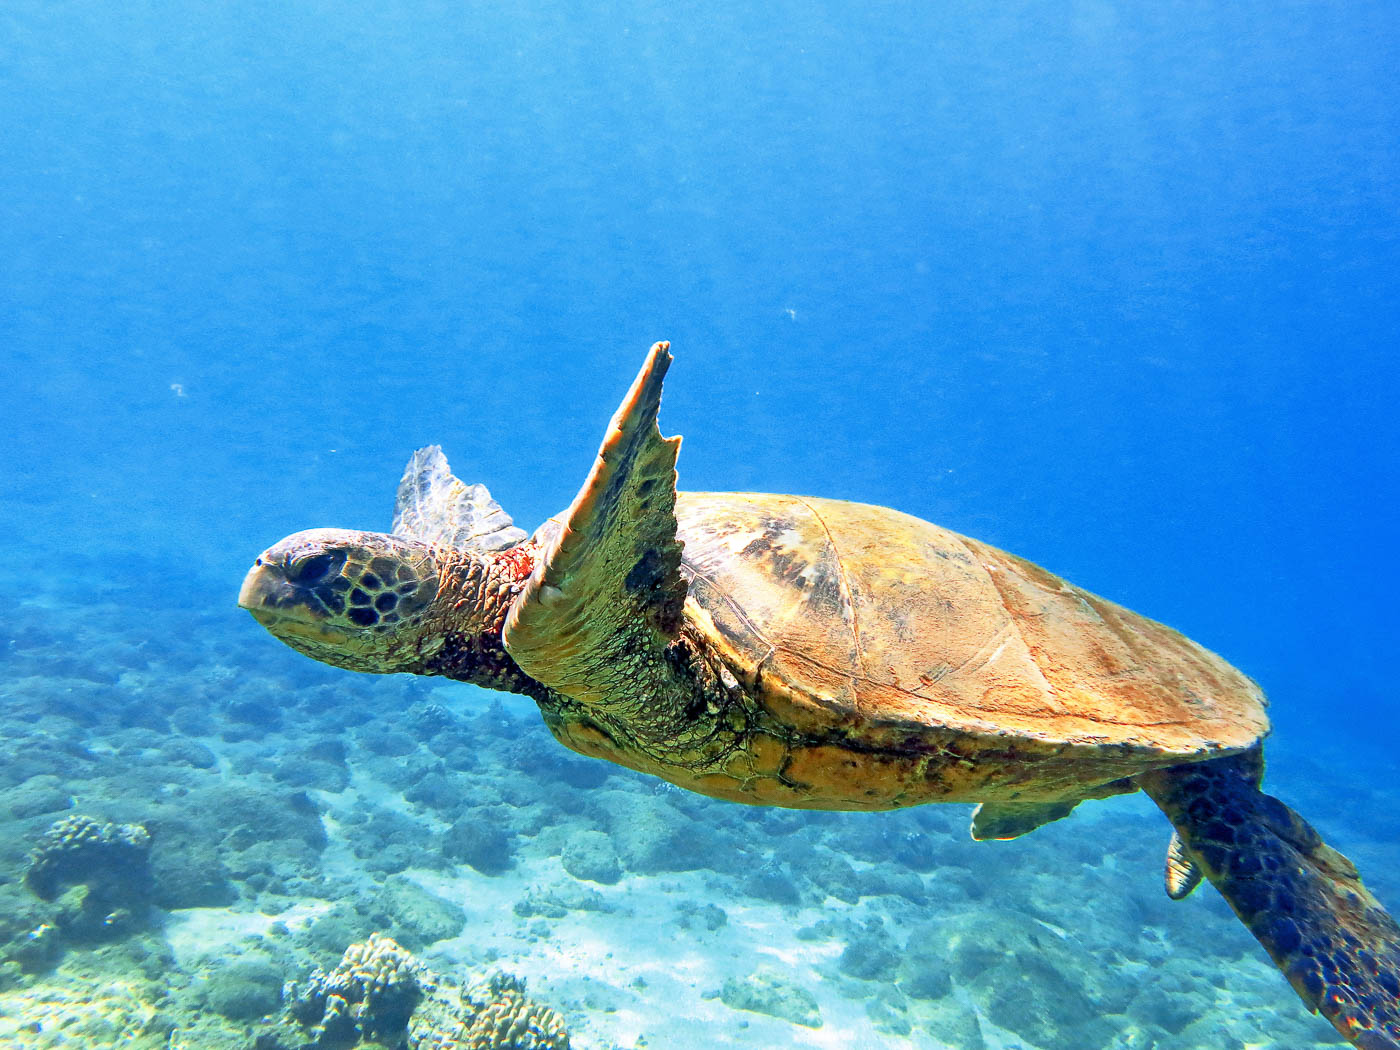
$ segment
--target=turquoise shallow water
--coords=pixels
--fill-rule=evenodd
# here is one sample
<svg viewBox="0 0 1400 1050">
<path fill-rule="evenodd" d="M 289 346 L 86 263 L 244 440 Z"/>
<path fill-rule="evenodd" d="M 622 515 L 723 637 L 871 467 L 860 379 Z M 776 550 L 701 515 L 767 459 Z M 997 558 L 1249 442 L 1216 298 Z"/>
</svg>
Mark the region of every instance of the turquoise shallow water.
<svg viewBox="0 0 1400 1050">
<path fill-rule="evenodd" d="M 1328 1039 L 1210 888 L 1173 905 L 1159 887 L 1167 825 L 1142 798 L 1103 801 L 1015 843 L 969 843 L 965 806 L 857 817 L 727 807 L 567 755 L 523 701 L 436 681 L 354 676 L 297 658 L 233 607 L 239 580 L 258 550 L 303 526 L 388 527 L 394 484 L 411 449 L 433 441 L 530 529 L 571 500 L 616 403 L 652 339 L 674 342 L 662 431 L 683 434 L 682 487 L 792 492 L 888 504 L 1006 548 L 1194 636 L 1252 674 L 1273 697 L 1269 784 L 1357 862 L 1380 899 L 1400 903 L 1392 661 L 1397 259 L 1396 23 L 1385 4 L 1130 7 L 1100 0 L 1004 7 L 891 5 L 449 5 L 420 1 L 356 6 L 13 3 L 0 12 L 0 87 L 12 113 L 1 132 L 0 519 L 10 557 L 0 649 L 0 1039 L 18 1045 L 241 1046 L 281 1015 L 282 985 L 384 930 L 445 976 L 509 970 L 569 1025 L 575 1046 L 1188 1047 L 1327 1045 Z M 29 854 L 54 821 L 76 815 L 149 827 L 153 898 L 44 901 L 23 881 Z"/>
</svg>

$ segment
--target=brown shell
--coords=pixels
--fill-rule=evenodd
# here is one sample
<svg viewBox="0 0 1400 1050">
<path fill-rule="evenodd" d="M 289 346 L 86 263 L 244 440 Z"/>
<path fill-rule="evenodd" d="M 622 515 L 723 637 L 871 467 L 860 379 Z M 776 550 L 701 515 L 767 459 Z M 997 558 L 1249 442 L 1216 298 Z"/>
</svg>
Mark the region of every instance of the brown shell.
<svg viewBox="0 0 1400 1050">
<path fill-rule="evenodd" d="M 1024 560 L 895 510 L 848 502 L 770 494 L 680 493 L 677 510 L 689 588 L 687 616 L 751 692 L 783 721 L 815 736 L 837 727 L 847 740 L 867 734 L 878 743 L 899 731 L 997 739 L 1009 758 L 1021 740 L 1029 752 L 1114 758 L 1124 771 L 1248 747 L 1267 732 L 1266 701 L 1257 685 L 1222 659 L 1171 629 L 1084 591 Z"/>
</svg>

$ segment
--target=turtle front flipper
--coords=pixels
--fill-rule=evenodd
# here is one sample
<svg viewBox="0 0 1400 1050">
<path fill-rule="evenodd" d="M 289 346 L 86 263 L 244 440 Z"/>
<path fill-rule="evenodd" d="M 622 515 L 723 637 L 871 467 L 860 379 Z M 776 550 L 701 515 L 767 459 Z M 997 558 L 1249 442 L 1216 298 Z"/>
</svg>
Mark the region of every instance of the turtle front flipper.
<svg viewBox="0 0 1400 1050">
<path fill-rule="evenodd" d="M 549 537 L 542 558 L 507 618 L 503 634 L 506 650 L 527 674 L 567 697 L 596 710 L 609 724 L 661 736 L 675 728 L 666 724 L 678 690 L 677 671 L 666 658 L 666 649 L 681 626 L 686 587 L 679 571 L 682 549 L 677 537 L 675 467 L 680 437 L 663 438 L 656 423 L 663 378 L 671 360 L 667 342 L 655 344 L 610 425 L 591 472 L 557 528 L 541 534 Z"/>
<path fill-rule="evenodd" d="M 1046 824 L 1067 817 L 1073 810 L 1080 800 L 1076 799 L 1067 801 L 1018 803 L 1014 802 L 981 802 L 974 811 L 971 828 L 972 838 L 977 841 L 998 840 L 1007 840 L 1019 837 Z"/>
<path fill-rule="evenodd" d="M 1138 778 L 1139 784 L 1173 822 L 1185 850 L 1264 947 L 1310 1009 L 1321 1012 L 1345 1038 L 1364 1050 L 1400 1050 L 1400 927 L 1363 885 L 1350 860 L 1324 843 L 1314 828 L 1286 805 L 1257 788 L 1258 764 L 1253 754 L 1247 754 L 1153 771 Z"/>
</svg>

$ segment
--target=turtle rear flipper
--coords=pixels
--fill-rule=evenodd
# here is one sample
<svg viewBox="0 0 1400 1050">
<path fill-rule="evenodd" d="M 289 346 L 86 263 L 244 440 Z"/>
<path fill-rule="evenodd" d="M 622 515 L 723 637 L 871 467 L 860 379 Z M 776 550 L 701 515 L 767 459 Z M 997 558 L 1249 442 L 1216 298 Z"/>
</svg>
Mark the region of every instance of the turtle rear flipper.
<svg viewBox="0 0 1400 1050">
<path fill-rule="evenodd" d="M 439 446 L 431 445 L 416 450 L 410 459 L 398 487 L 391 533 L 433 544 L 484 551 L 498 551 L 515 545 L 526 539 L 526 533 L 514 525 L 511 518 L 492 497 L 484 485 L 464 483 L 452 474 L 447 460 Z"/>
<path fill-rule="evenodd" d="M 539 533 L 548 542 L 540 562 L 504 624 L 504 644 L 511 657 L 534 679 L 579 702 L 608 712 L 613 723 L 644 731 L 662 714 L 675 681 L 664 651 L 681 626 L 686 587 L 679 570 L 682 548 L 677 538 L 675 469 L 680 437 L 663 438 L 656 423 L 663 378 L 671 359 L 667 343 L 656 343 L 610 425 L 593 468 L 559 526 Z"/>
<path fill-rule="evenodd" d="M 1178 833 L 1173 832 L 1167 850 L 1164 867 L 1164 881 L 1167 894 L 1171 900 L 1180 900 L 1191 894 L 1199 884 L 1204 876 Z"/>
<path fill-rule="evenodd" d="M 1350 860 L 1324 843 L 1314 828 L 1284 804 L 1256 787 L 1256 766 L 1247 754 L 1154 771 L 1138 777 L 1139 784 L 1172 821 L 1187 852 L 1264 947 L 1310 1009 L 1321 1012 L 1345 1038 L 1364 1050 L 1400 1050 L 1400 926 L 1365 888 Z"/>
</svg>

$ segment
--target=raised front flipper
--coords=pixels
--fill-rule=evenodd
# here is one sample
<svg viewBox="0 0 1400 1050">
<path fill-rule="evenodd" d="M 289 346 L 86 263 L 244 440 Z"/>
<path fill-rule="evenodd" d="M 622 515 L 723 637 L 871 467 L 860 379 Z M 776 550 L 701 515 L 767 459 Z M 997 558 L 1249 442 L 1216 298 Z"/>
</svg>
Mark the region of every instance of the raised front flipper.
<svg viewBox="0 0 1400 1050">
<path fill-rule="evenodd" d="M 503 643 L 511 656 L 528 675 L 596 712 L 599 720 L 632 734 L 665 736 L 676 717 L 678 678 L 665 653 L 680 626 L 687 587 L 679 573 L 681 554 L 675 515 L 675 464 L 681 438 L 662 438 L 656 423 L 663 378 L 671 359 L 666 342 L 655 344 L 613 419 L 589 477 L 549 539 L 541 561 L 506 620 Z"/>
<path fill-rule="evenodd" d="M 1257 765 L 1250 754 L 1158 770 L 1138 777 L 1139 784 L 1173 822 L 1185 850 L 1265 948 L 1310 1009 L 1321 1012 L 1351 1043 L 1366 1050 L 1400 1050 L 1400 927 L 1363 885 L 1349 859 L 1326 845 L 1312 826 L 1281 802 L 1256 787 Z"/>
</svg>

